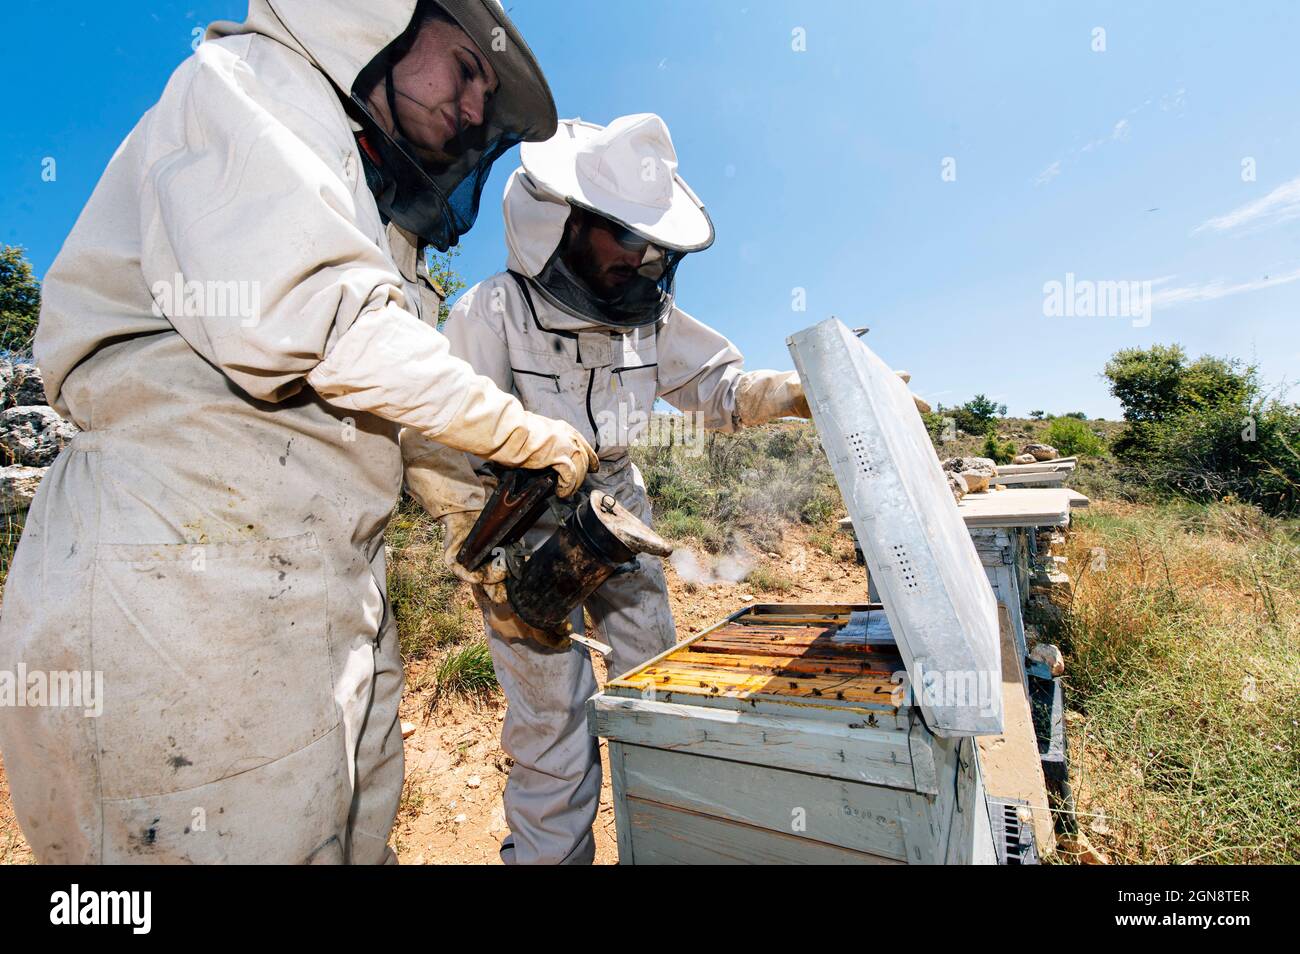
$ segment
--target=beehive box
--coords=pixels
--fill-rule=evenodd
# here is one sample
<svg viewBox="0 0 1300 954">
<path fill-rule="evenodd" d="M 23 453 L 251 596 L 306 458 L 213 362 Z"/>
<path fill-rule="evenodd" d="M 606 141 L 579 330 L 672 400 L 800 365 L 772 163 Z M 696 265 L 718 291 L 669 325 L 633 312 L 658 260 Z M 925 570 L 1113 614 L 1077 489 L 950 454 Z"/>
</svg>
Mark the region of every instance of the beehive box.
<svg viewBox="0 0 1300 954">
<path fill-rule="evenodd" d="M 621 861 L 626 863 L 725 862 L 971 863 L 995 860 L 974 737 L 1002 732 L 1002 671 L 996 603 L 910 394 L 896 374 L 834 318 L 792 336 L 789 343 L 822 442 L 882 602 L 852 606 L 765 605 L 745 609 L 608 684 L 589 704 L 589 729 L 609 741 Z"/>
<path fill-rule="evenodd" d="M 889 630 L 881 605 L 762 605 L 745 608 L 609 684 L 589 702 L 589 730 L 608 740 L 620 861 L 625 864 L 700 863 L 992 863 L 992 836 L 972 738 L 940 738 L 927 728 L 917 708 L 908 703 L 902 656 L 895 645 L 843 637 L 853 613 L 873 620 L 867 630 Z"/>
</svg>

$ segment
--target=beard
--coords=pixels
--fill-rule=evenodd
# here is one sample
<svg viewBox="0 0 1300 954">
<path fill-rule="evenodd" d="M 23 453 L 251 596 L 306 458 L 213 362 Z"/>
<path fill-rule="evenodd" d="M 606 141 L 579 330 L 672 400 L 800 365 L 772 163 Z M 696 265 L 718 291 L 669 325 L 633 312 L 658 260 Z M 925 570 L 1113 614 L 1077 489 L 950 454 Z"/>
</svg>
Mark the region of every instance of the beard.
<svg viewBox="0 0 1300 954">
<path fill-rule="evenodd" d="M 636 275 L 636 270 L 624 264 L 600 265 L 591 242 L 589 227 L 584 224 L 563 256 L 567 267 L 597 295 L 608 300 L 616 300 Z"/>
</svg>

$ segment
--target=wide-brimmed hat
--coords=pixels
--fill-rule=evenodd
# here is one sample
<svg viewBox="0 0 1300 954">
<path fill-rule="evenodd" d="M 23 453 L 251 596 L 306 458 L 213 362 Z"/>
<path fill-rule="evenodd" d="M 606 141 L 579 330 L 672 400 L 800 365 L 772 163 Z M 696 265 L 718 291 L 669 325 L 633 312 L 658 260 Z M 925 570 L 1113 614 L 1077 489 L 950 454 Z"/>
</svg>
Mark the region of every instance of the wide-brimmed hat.
<svg viewBox="0 0 1300 954">
<path fill-rule="evenodd" d="M 555 135 L 544 141 L 521 145 L 521 164 L 533 183 L 562 200 L 596 212 L 639 233 L 657 245 L 684 252 L 706 249 L 714 240 L 714 228 L 700 201 L 677 172 L 677 156 L 666 123 L 656 114 L 644 113 L 620 117 L 604 127 L 577 119 L 561 120 Z"/>
</svg>

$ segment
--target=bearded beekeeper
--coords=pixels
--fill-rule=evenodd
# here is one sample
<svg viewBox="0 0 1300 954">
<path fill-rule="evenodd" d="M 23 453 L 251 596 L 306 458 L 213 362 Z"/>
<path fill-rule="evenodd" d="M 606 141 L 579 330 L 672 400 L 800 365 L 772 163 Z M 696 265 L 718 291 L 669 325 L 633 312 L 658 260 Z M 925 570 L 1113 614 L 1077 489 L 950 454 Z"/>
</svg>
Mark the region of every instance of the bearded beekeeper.
<svg viewBox="0 0 1300 954">
<path fill-rule="evenodd" d="M 397 713 L 402 677 L 395 626 L 386 597 L 383 532 L 404 478 L 399 429 L 505 464 L 558 469 L 562 490 L 577 487 L 596 458 L 572 425 L 537 416 L 452 354 L 433 326 L 439 302 L 423 264 L 422 246 L 450 247 L 474 222 L 480 191 L 493 160 L 516 142 L 547 138 L 555 129 L 554 102 L 535 58 L 495 0 L 252 0 L 245 24 L 216 23 L 117 152 L 46 279 L 35 352 L 52 406 L 83 429 L 43 479 L 8 577 L 0 635 L 0 672 L 84 674 L 83 693 L 70 704 L 0 708 L 0 740 L 17 818 L 40 862 L 380 862 L 394 859 L 387 843 L 404 778 Z M 102 674 L 101 715 L 88 695 Z"/>
<path fill-rule="evenodd" d="M 675 306 L 674 276 L 685 255 L 710 247 L 715 231 L 704 208 L 677 171 L 677 159 L 668 129 L 658 115 L 640 114 L 617 119 L 606 128 L 577 120 L 562 121 L 554 138 L 521 147 L 522 166 L 509 179 L 504 198 L 508 269 L 472 288 L 457 302 L 444 329 L 453 351 L 537 413 L 570 421 L 598 449 L 600 472 L 588 474 L 583 491 L 608 491 L 637 516 L 649 523 L 650 507 L 643 482 L 627 451 L 659 397 L 708 428 L 727 431 L 809 411 L 795 372 L 744 371 L 740 352 L 723 336 Z M 502 745 L 514 762 L 503 798 L 510 834 L 502 844 L 503 861 L 522 863 L 590 863 L 594 854 L 592 827 L 602 783 L 598 747 L 584 725 L 584 701 L 597 689 L 587 650 L 573 644 L 542 645 L 512 614 L 494 580 L 473 588 L 483 612 L 495 669 L 508 701 Z M 673 645 L 676 637 L 661 562 L 643 554 L 603 584 L 584 605 L 602 639 L 612 645 L 608 671 L 619 674 Z M 482 492 L 450 500 L 444 483 L 425 478 L 415 466 L 407 472 L 411 490 L 431 512 L 445 517 L 450 542 L 461 540 L 483 503 Z M 545 519 L 524 540 L 534 548 L 553 531 L 555 519 Z M 581 632 L 580 610 L 571 622 Z"/>
</svg>

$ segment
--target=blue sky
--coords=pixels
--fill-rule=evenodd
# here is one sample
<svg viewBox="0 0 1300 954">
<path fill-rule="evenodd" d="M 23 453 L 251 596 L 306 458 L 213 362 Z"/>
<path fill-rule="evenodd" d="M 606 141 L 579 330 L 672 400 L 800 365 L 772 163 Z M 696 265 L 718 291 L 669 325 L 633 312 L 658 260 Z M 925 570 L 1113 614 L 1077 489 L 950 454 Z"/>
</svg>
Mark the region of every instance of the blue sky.
<svg viewBox="0 0 1300 954">
<path fill-rule="evenodd" d="M 1271 385 L 1298 377 L 1300 342 L 1293 330 L 1300 304 L 1300 124 L 1296 120 L 1300 8 L 1290 3 L 904 3 L 663 0 L 652 4 L 595 0 L 506 0 L 549 76 L 561 114 L 602 122 L 628 112 L 657 111 L 671 127 L 684 176 L 708 206 L 719 234 L 714 248 L 686 260 L 679 273 L 678 304 L 736 341 L 751 367 L 791 367 L 783 340 L 791 332 L 834 313 L 851 326 L 870 325 L 867 343 L 893 365 L 913 371 L 913 389 L 933 401 L 958 402 L 984 391 L 1022 415 L 1032 409 L 1118 416 L 1099 373 L 1114 350 L 1160 342 L 1257 361 Z M 50 0 L 6 0 L 0 19 L 0 71 L 12 111 L 0 130 L 0 242 L 26 245 L 38 274 L 44 274 L 111 155 L 190 49 L 192 31 L 215 19 L 243 19 L 244 0 L 91 5 Z M 1148 318 L 1045 316 L 1045 284 L 1149 280 L 1155 305 Z M 460 268 L 471 283 L 503 267 L 504 249 L 498 200 L 513 154 L 497 164 L 477 228 L 463 241 Z M 57 160 L 57 180 L 42 181 L 44 158 Z"/>
</svg>

